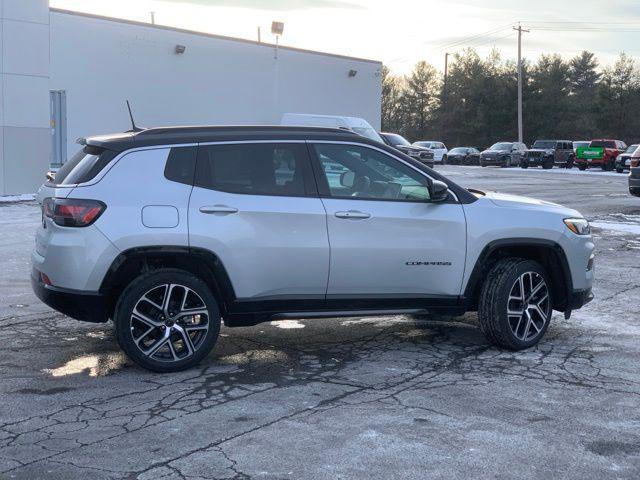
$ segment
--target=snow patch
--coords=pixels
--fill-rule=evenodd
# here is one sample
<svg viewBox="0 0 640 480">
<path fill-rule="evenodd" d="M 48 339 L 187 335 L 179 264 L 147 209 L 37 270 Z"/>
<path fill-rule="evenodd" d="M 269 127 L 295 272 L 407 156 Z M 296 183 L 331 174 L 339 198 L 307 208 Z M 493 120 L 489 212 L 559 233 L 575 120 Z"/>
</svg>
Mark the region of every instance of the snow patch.
<svg viewBox="0 0 640 480">
<path fill-rule="evenodd" d="M 640 224 L 614 223 L 616 222 L 592 222 L 591 226 L 601 229 L 606 230 L 618 232 L 630 233 L 640 235 Z"/>
<path fill-rule="evenodd" d="M 23 194 L 19 195 L 16 195 L 0 196 L 0 203 L 11 203 L 27 201 L 31 201 L 35 200 L 36 196 L 36 194 Z"/>
<path fill-rule="evenodd" d="M 278 328 L 285 329 L 296 329 L 305 328 L 305 325 L 300 322 L 297 320 L 283 320 L 279 321 L 274 321 L 270 324 Z"/>
</svg>

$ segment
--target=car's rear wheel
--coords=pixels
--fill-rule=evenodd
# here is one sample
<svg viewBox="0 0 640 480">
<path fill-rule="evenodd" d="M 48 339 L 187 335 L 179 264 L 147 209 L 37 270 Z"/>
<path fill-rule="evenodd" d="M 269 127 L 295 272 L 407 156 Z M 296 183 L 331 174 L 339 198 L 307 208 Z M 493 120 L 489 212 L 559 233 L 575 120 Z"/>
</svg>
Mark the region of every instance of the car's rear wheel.
<svg viewBox="0 0 640 480">
<path fill-rule="evenodd" d="M 583 171 L 586 170 L 587 167 L 585 166 L 587 165 L 581 164 L 578 165 L 579 170 Z"/>
<path fill-rule="evenodd" d="M 543 169 L 552 169 L 554 165 L 554 163 L 553 159 L 545 159 L 542 161 L 542 165 Z"/>
<path fill-rule="evenodd" d="M 219 333 L 221 321 L 218 303 L 207 285 L 197 277 L 186 271 L 175 269 L 159 269 L 139 276 L 123 291 L 117 303 L 114 316 L 118 343 L 128 356 L 141 367 L 158 372 L 171 372 L 187 369 L 199 363 L 212 349 L 216 342 Z"/>
<path fill-rule="evenodd" d="M 623 173 L 624 171 L 624 169 L 619 167 L 617 167 L 616 170 L 617 173 Z"/>
<path fill-rule="evenodd" d="M 482 331 L 490 342 L 498 347 L 516 350 L 528 348 L 538 343 L 548 328 L 552 313 L 552 298 L 546 273 L 540 264 L 534 261 L 518 258 L 506 258 L 496 263 L 489 273 L 482 288 L 478 308 L 478 319 Z"/>
</svg>

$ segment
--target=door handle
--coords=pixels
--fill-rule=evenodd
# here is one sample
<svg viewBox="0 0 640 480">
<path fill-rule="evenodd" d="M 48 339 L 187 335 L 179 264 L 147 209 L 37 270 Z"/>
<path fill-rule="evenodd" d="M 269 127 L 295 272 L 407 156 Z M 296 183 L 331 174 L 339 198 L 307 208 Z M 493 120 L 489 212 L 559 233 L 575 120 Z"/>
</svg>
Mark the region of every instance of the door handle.
<svg viewBox="0 0 640 480">
<path fill-rule="evenodd" d="M 347 211 L 339 211 L 335 213 L 336 218 L 349 219 L 366 219 L 371 217 L 372 216 L 368 213 L 362 212 L 360 211 L 351 210 Z"/>
<path fill-rule="evenodd" d="M 224 205 L 216 205 L 212 206 L 203 206 L 199 208 L 199 212 L 206 214 L 231 214 L 239 212 L 237 208 L 231 207 Z"/>
</svg>

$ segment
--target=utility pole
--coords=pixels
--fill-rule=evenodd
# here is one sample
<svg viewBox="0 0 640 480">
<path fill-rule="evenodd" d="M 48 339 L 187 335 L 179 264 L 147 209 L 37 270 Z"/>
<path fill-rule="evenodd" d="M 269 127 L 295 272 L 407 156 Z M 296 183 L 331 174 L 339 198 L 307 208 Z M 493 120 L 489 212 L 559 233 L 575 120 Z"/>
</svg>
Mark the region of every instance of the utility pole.
<svg viewBox="0 0 640 480">
<path fill-rule="evenodd" d="M 444 99 L 444 100 L 446 104 L 447 90 L 448 70 L 448 59 L 449 53 L 445 53 L 444 74 L 444 87 L 443 85 Z"/>
<path fill-rule="evenodd" d="M 518 27 L 513 27 L 518 33 L 518 59 L 517 63 L 518 73 L 518 141 L 523 144 L 523 125 L 522 102 L 522 62 L 521 53 L 522 33 L 525 32 L 525 33 L 530 31 L 522 28 L 520 24 L 518 24 Z"/>
<path fill-rule="evenodd" d="M 155 25 L 156 21 L 155 23 L 155 13 L 156 12 L 152 11 L 150 13 L 151 20 L 151 24 L 154 25 Z"/>
<path fill-rule="evenodd" d="M 449 53 L 445 53 L 444 74 L 443 94 L 442 103 L 443 103 L 442 107 L 442 116 L 441 127 L 443 131 L 441 137 L 442 135 L 443 139 L 446 134 L 447 128 L 446 122 L 447 116 L 446 110 L 447 106 L 448 92 L 448 59 Z"/>
<path fill-rule="evenodd" d="M 261 28 L 259 25 L 257 28 L 258 43 L 261 43 Z"/>
</svg>

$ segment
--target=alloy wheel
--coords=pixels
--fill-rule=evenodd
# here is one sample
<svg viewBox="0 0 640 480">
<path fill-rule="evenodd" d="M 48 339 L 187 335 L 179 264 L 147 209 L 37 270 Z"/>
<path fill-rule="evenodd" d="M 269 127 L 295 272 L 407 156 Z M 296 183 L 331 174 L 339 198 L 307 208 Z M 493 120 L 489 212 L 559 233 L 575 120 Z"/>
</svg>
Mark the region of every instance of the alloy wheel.
<svg viewBox="0 0 640 480">
<path fill-rule="evenodd" d="M 507 305 L 507 313 L 509 326 L 514 336 L 519 340 L 526 342 L 530 341 L 543 331 L 551 316 L 551 304 L 548 286 L 544 278 L 538 273 L 531 271 L 522 274 L 515 280 L 509 295 Z"/>
<path fill-rule="evenodd" d="M 192 356 L 202 345 L 209 329 L 209 312 L 202 298 L 191 288 L 178 284 L 164 284 L 155 287 L 145 293 L 136 303 L 130 317 L 130 325 L 131 333 L 134 343 L 142 354 L 155 360 L 169 362 L 180 361 Z"/>
</svg>

